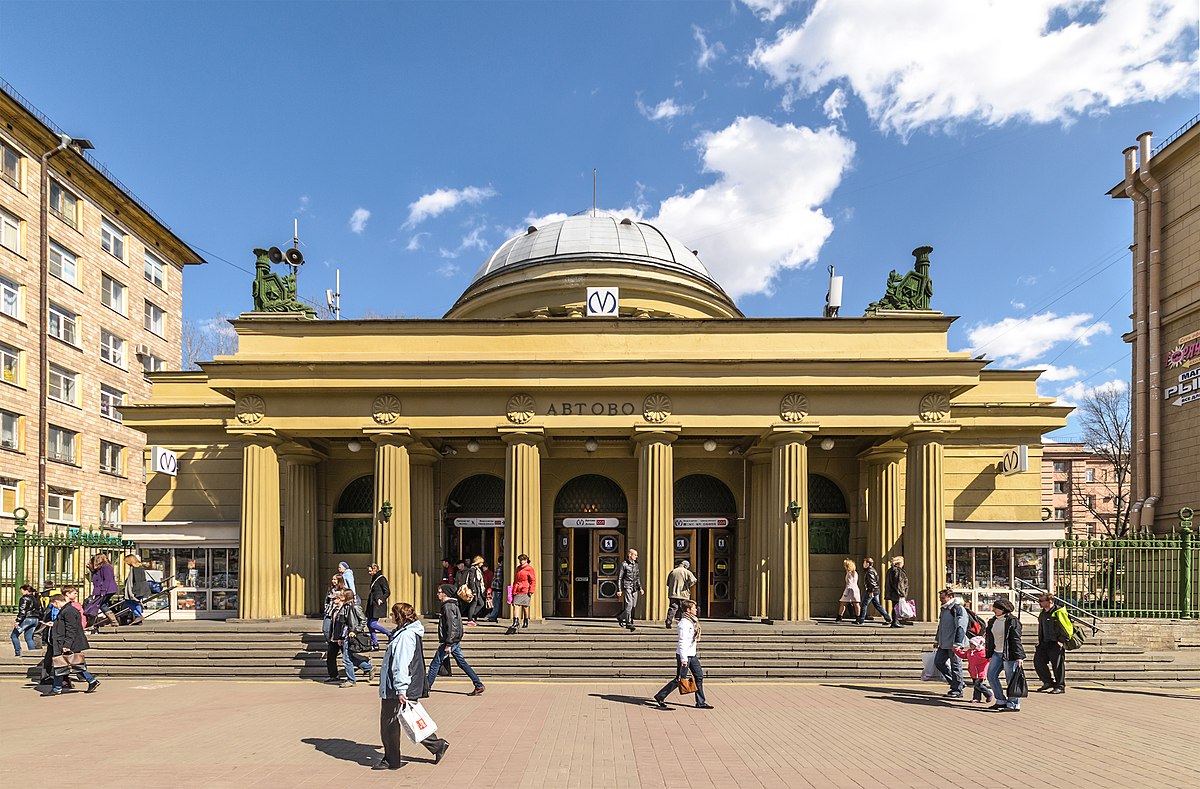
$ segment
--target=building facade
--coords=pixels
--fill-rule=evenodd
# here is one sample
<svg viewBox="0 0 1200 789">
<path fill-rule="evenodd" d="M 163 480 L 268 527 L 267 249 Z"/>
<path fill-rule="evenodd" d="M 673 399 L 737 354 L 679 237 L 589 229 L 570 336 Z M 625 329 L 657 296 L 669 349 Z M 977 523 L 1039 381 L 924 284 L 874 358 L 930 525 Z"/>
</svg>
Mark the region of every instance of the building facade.
<svg viewBox="0 0 1200 789">
<path fill-rule="evenodd" d="M 1063 523 L 1067 534 L 1082 538 L 1119 537 L 1120 521 L 1117 510 L 1122 501 L 1128 501 L 1128 489 L 1122 491 L 1112 464 L 1080 443 L 1055 443 L 1043 445 L 1042 468 L 1044 516 L 1049 520 Z"/>
<path fill-rule="evenodd" d="M 49 158 L 48 191 L 41 189 L 42 156 L 62 144 L 60 131 L 5 84 L 0 83 L 0 486 L 0 530 L 12 531 L 16 511 L 27 509 L 31 526 L 45 531 L 114 528 L 125 519 L 141 520 L 145 486 L 143 434 L 122 423 L 121 407 L 130 400 L 149 396 L 148 372 L 179 369 L 183 267 L 204 262 L 118 182 L 71 145 Z M 45 438 L 46 461 L 43 523 L 39 523 L 39 438 Z M 47 256 L 41 256 L 42 203 L 47 203 Z M 46 365 L 46 391 L 40 386 L 43 361 Z M 39 407 L 45 398 L 45 421 Z"/>
<path fill-rule="evenodd" d="M 1108 193 L 1115 198 L 1130 199 L 1133 205 L 1133 329 L 1123 338 L 1132 345 L 1131 396 L 1133 505 L 1133 520 L 1137 529 L 1166 532 L 1178 527 L 1180 508 L 1200 506 L 1200 458 L 1194 449 L 1200 437 L 1200 216 L 1200 116 L 1196 117 L 1156 148 L 1148 131 L 1138 138 L 1138 145 L 1125 149 L 1125 179 Z"/>
<path fill-rule="evenodd" d="M 862 318 L 746 318 L 687 247 L 644 223 L 588 215 L 531 229 L 497 249 L 443 319 L 315 321 L 284 313 L 247 313 L 235 322 L 239 351 L 202 365 L 201 372 L 155 373 L 152 398 L 126 409 L 127 421 L 178 455 L 178 476 L 150 476 L 146 523 L 126 533 L 199 596 L 183 604 L 207 613 L 257 618 L 316 613 L 337 563 L 379 561 L 397 600 L 431 611 L 443 557 L 482 555 L 492 566 L 503 559 L 508 577 L 519 553 L 531 556 L 540 581 L 533 616 L 611 616 L 618 610 L 616 574 L 626 548 L 638 549 L 647 593 L 636 613 L 650 621 L 666 616 L 666 575 L 679 558 L 693 561 L 703 615 L 795 621 L 833 612 L 843 587 L 843 558 L 903 556 L 922 618 L 937 614 L 936 590 L 957 579 L 959 548 L 968 548 L 966 589 L 989 593 L 1030 567 L 1019 563 L 1013 546 L 1040 545 L 1036 580 L 1049 572 L 1047 526 L 1041 521 L 1040 436 L 1063 425 L 1068 410 L 1036 394 L 1037 371 L 999 371 L 946 346 L 950 318 L 930 310 L 881 310 Z M 1006 450 L 1027 444 L 1031 471 L 1010 475 L 999 471 Z"/>
</svg>

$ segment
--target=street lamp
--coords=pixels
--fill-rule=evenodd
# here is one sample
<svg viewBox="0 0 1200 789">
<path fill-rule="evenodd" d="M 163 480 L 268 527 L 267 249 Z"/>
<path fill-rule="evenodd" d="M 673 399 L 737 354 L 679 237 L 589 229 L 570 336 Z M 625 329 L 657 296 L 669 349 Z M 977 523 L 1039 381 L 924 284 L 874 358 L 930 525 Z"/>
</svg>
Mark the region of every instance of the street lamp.
<svg viewBox="0 0 1200 789">
<path fill-rule="evenodd" d="M 47 415 L 48 365 L 48 263 L 49 241 L 48 224 L 49 202 L 49 173 L 48 162 L 50 158 L 70 148 L 80 155 L 85 150 L 94 149 L 93 144 L 87 139 L 71 137 L 61 133 L 58 146 L 44 153 L 40 158 L 40 201 L 39 322 L 39 377 L 40 395 L 39 399 L 38 472 L 38 505 L 37 522 L 39 531 L 44 531 L 47 497 L 46 460 L 48 436 Z"/>
<path fill-rule="evenodd" d="M 787 509 L 790 517 L 793 522 L 797 521 L 801 512 L 801 507 L 794 498 L 789 504 Z"/>
</svg>

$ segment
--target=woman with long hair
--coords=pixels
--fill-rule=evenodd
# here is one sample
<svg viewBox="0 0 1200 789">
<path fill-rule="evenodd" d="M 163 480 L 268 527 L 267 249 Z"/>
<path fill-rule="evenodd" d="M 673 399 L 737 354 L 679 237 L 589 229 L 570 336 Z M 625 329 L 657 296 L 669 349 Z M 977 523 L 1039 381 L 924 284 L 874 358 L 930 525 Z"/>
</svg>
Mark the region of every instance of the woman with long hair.
<svg viewBox="0 0 1200 789">
<path fill-rule="evenodd" d="M 995 699 L 994 710 L 1020 712 L 1020 698 L 1009 698 L 1006 692 L 1007 684 L 1011 682 L 1018 668 L 1022 667 L 1025 654 L 1022 642 L 1021 623 L 1019 617 L 1015 615 L 1012 602 L 1004 598 L 997 598 L 993 604 L 993 616 L 986 626 L 985 635 L 985 654 L 988 660 L 987 678 Z M 1006 678 L 1006 684 L 999 682 L 1002 669 Z"/>
<path fill-rule="evenodd" d="M 340 573 L 335 573 L 331 579 L 330 589 L 327 593 L 324 605 L 323 632 L 326 643 L 326 665 L 328 678 L 326 681 L 330 683 L 339 681 L 338 661 L 340 648 L 333 634 L 333 619 L 340 602 L 340 593 L 346 589 L 344 579 Z"/>
<path fill-rule="evenodd" d="M 692 600 L 685 600 L 680 603 L 679 612 L 677 651 L 676 657 L 678 666 L 676 677 L 669 682 L 655 695 L 654 700 L 659 708 L 667 709 L 666 696 L 678 687 L 682 679 L 686 678 L 690 670 L 695 681 L 696 689 L 696 709 L 713 709 L 706 701 L 703 689 L 703 671 L 698 655 L 698 644 L 701 634 L 697 604 Z"/>
<path fill-rule="evenodd" d="M 118 624 L 117 620 L 111 609 L 111 604 L 118 591 L 114 570 L 107 555 L 103 553 L 96 553 L 87 564 L 87 568 L 91 574 L 92 588 L 88 603 L 84 607 L 84 613 L 89 615 L 89 608 L 101 615 L 115 628 Z M 100 623 L 98 615 L 93 625 L 93 633 L 98 632 Z"/>
<path fill-rule="evenodd" d="M 135 554 L 127 554 L 123 560 L 126 566 L 126 577 L 124 587 L 124 594 L 127 607 L 133 618 L 130 624 L 135 625 L 143 624 L 143 601 L 151 595 L 149 583 L 146 571 L 139 557 Z"/>
<path fill-rule="evenodd" d="M 382 661 L 379 680 L 380 710 L 380 733 L 385 757 L 373 769 L 399 769 L 402 765 L 400 712 L 407 703 L 428 697 L 422 639 L 424 634 L 424 628 L 412 604 L 401 602 L 392 605 L 391 618 L 396 626 L 388 642 Z M 420 742 L 434 757 L 435 764 L 441 761 L 449 746 L 446 740 L 432 735 Z"/>
<path fill-rule="evenodd" d="M 352 687 L 357 684 L 356 668 L 365 672 L 368 685 L 372 677 L 372 663 L 360 653 L 370 644 L 366 618 L 361 608 L 356 601 L 356 595 L 350 588 L 340 591 L 339 606 L 333 621 L 333 633 L 339 641 L 346 679 L 339 686 L 343 688 Z"/>
<path fill-rule="evenodd" d="M 512 610 L 512 623 L 505 633 L 510 635 L 516 633 L 518 629 L 518 616 L 520 616 L 520 627 L 527 628 L 529 621 L 529 611 L 531 604 L 532 595 L 536 590 L 536 573 L 531 565 L 529 555 L 521 554 L 517 557 L 518 567 L 514 576 L 512 589 L 513 599 L 511 604 Z"/>
<path fill-rule="evenodd" d="M 849 557 L 843 561 L 845 573 L 845 587 L 839 602 L 838 614 L 835 621 L 842 622 L 847 606 L 851 606 L 854 617 L 857 622 L 859 615 L 859 608 L 861 600 L 855 563 Z"/>
</svg>

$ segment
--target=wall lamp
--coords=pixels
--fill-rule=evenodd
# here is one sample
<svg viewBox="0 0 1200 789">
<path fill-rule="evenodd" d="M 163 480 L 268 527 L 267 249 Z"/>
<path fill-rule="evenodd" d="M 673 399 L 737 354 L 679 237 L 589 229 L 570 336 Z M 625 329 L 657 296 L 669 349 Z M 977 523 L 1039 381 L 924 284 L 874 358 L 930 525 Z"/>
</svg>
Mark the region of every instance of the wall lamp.
<svg viewBox="0 0 1200 789">
<path fill-rule="evenodd" d="M 704 441 L 703 446 L 704 450 L 708 452 L 712 452 L 716 450 L 717 446 L 717 442 L 711 438 Z"/>
<path fill-rule="evenodd" d="M 361 443 L 357 440 L 352 440 L 347 443 L 347 448 L 350 452 L 355 453 L 359 452 L 362 447 Z"/>
<path fill-rule="evenodd" d="M 833 449 L 835 445 L 835 441 L 831 438 L 824 438 L 820 443 L 820 448 L 825 451 L 829 451 Z"/>
<path fill-rule="evenodd" d="M 584 446 L 587 452 L 595 452 L 598 448 L 598 441 L 593 437 L 589 437 L 585 442 Z"/>
<path fill-rule="evenodd" d="M 467 442 L 466 447 L 467 451 L 471 453 L 477 453 L 480 448 L 480 444 L 476 439 L 472 438 Z"/>
<path fill-rule="evenodd" d="M 390 501 L 385 500 L 381 506 L 380 513 L 383 521 L 389 522 L 393 513 L 393 507 Z"/>
<path fill-rule="evenodd" d="M 794 498 L 788 505 L 787 510 L 790 517 L 793 522 L 797 521 L 801 513 L 801 507 Z"/>
</svg>

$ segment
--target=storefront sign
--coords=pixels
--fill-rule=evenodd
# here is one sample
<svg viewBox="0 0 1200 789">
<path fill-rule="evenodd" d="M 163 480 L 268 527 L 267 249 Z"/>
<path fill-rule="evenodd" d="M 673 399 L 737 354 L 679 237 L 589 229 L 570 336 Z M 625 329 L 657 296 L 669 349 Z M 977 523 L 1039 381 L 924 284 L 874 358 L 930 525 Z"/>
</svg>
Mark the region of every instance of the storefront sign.
<svg viewBox="0 0 1200 789">
<path fill-rule="evenodd" d="M 170 450 L 160 447 L 153 447 L 152 456 L 152 469 L 154 472 L 161 473 L 171 476 L 177 476 L 178 461 L 176 453 Z"/>
<path fill-rule="evenodd" d="M 481 517 L 479 518 L 455 518 L 453 522 L 456 527 L 465 528 L 503 528 L 505 524 L 505 518 L 494 518 Z"/>
<path fill-rule="evenodd" d="M 1172 396 L 1177 398 L 1170 404 L 1179 406 L 1200 400 L 1200 367 L 1180 374 L 1176 385 L 1166 387 L 1164 391 L 1164 399 L 1169 400 Z"/>
<path fill-rule="evenodd" d="M 1200 363 L 1200 330 L 1179 338 L 1176 347 L 1167 353 L 1166 364 L 1166 369 L 1189 368 Z"/>
<path fill-rule="evenodd" d="M 582 517 L 576 518 L 564 518 L 561 525 L 565 528 L 619 528 L 619 519 L 612 517 L 596 517 L 592 518 Z"/>
<path fill-rule="evenodd" d="M 1028 471 L 1028 449 L 1027 445 L 1019 445 L 1005 453 L 1004 457 L 1001 462 L 1001 473 L 1004 475 L 1012 475 L 1023 472 Z"/>
<path fill-rule="evenodd" d="M 674 527 L 678 529 L 705 528 L 729 528 L 729 518 L 710 517 L 708 518 L 676 518 L 674 521 Z"/>
<path fill-rule="evenodd" d="M 545 413 L 551 416 L 582 416 L 586 415 L 601 416 L 616 416 L 620 415 L 629 416 L 637 413 L 637 408 L 633 402 L 583 402 L 572 402 L 550 403 Z"/>
<path fill-rule="evenodd" d="M 587 287 L 586 313 L 588 317 L 617 317 L 619 305 L 619 288 L 613 287 Z"/>
</svg>

